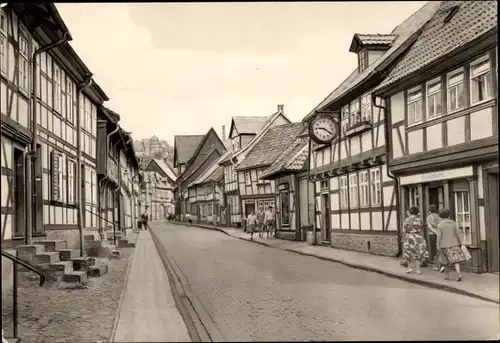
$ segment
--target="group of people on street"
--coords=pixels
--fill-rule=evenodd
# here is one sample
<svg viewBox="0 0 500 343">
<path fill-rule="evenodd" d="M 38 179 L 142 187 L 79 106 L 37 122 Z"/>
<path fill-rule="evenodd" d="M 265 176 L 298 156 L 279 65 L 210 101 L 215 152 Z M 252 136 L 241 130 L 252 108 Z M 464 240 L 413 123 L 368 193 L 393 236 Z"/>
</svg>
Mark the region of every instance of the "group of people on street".
<svg viewBox="0 0 500 343">
<path fill-rule="evenodd" d="M 433 256 L 434 264 L 434 270 L 446 274 L 445 280 L 450 279 L 450 270 L 453 265 L 457 274 L 456 281 L 462 281 L 462 277 L 460 265 L 471 257 L 462 241 L 457 223 L 451 219 L 450 209 L 444 208 L 438 211 L 436 205 L 430 205 L 426 222 L 429 232 L 430 244 L 435 245 L 437 253 Z M 428 248 L 424 234 L 424 228 L 423 223 L 420 217 L 420 211 L 418 207 L 412 206 L 407 210 L 406 217 L 403 224 L 403 257 L 408 264 L 406 273 L 412 273 L 421 274 L 420 266 L 422 262 L 429 258 Z"/>
<path fill-rule="evenodd" d="M 265 212 L 263 211 L 262 206 L 258 208 L 257 212 L 253 211 L 247 216 L 246 225 L 247 233 L 249 233 L 251 239 L 253 240 L 254 231 L 258 231 L 259 237 L 263 238 L 264 232 L 265 231 L 268 239 L 271 238 L 276 238 L 275 223 L 275 215 L 272 206 L 269 206 Z"/>
</svg>

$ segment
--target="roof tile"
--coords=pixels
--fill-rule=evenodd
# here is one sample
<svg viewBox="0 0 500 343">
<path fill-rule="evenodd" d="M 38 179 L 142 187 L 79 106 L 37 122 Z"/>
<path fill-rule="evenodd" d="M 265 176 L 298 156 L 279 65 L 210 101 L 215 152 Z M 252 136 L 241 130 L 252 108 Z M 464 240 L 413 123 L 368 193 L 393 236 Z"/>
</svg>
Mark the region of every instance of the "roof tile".
<svg viewBox="0 0 500 343">
<path fill-rule="evenodd" d="M 175 136 L 174 141 L 174 146 L 176 150 L 177 163 L 183 164 L 188 162 L 205 136 L 206 135 L 181 135 L 179 136 Z"/>
<path fill-rule="evenodd" d="M 240 170 L 250 168 L 254 166 L 258 166 L 271 165 L 280 155 L 297 137 L 301 133 L 303 129 L 302 123 L 293 123 L 291 124 L 280 125 L 272 128 L 263 136 L 259 143 L 255 145 L 245 158 L 236 168 L 236 170 Z"/>
<path fill-rule="evenodd" d="M 425 27 L 421 35 L 411 47 L 402 59 L 396 64 L 387 77 L 375 90 L 379 90 L 388 86 L 416 72 L 440 58 L 460 48 L 489 31 L 497 27 L 497 1 L 443 1 L 439 9 Z M 457 11 L 448 23 L 443 22 L 454 6 L 459 6 Z"/>
<path fill-rule="evenodd" d="M 281 154 L 270 167 L 263 171 L 260 178 L 264 178 L 275 174 L 281 172 L 291 172 L 300 171 L 303 169 L 308 156 L 307 143 L 309 139 L 301 137 L 295 140 L 289 147 L 284 150 Z"/>
<path fill-rule="evenodd" d="M 269 117 L 259 116 L 236 116 L 231 119 L 234 121 L 234 125 L 236 129 L 239 134 L 257 134 L 262 128 L 266 123 Z"/>
</svg>

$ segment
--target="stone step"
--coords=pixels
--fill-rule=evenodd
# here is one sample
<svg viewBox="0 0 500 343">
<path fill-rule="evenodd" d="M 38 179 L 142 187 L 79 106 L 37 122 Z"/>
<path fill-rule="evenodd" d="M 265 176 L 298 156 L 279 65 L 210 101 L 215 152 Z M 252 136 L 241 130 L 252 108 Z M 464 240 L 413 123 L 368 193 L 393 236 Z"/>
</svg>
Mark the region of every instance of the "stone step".
<svg viewBox="0 0 500 343">
<path fill-rule="evenodd" d="M 73 272 L 65 273 L 62 276 L 62 281 L 69 283 L 73 283 L 86 284 L 88 280 L 88 278 L 87 271 L 71 271 Z"/>
<path fill-rule="evenodd" d="M 77 257 L 70 260 L 73 262 L 73 269 L 76 271 L 85 271 L 89 269 L 87 268 L 94 266 L 95 264 L 95 258 L 91 257 Z"/>
<path fill-rule="evenodd" d="M 45 246 L 43 245 L 38 245 L 35 244 L 31 245 L 21 245 L 17 247 L 17 256 L 32 255 L 41 253 L 45 252 Z"/>
<path fill-rule="evenodd" d="M 80 256 L 80 249 L 58 249 L 57 251 L 59 252 L 61 261 L 68 261 L 72 260 L 72 259 Z"/>
<path fill-rule="evenodd" d="M 54 252 L 58 250 L 64 249 L 68 248 L 66 246 L 66 241 L 62 240 L 40 240 L 42 241 L 38 241 L 34 242 L 34 244 L 39 245 L 44 245 L 45 247 L 45 251 L 50 252 Z"/>
<path fill-rule="evenodd" d="M 72 261 L 61 261 L 50 264 L 48 267 L 49 272 L 57 272 L 68 273 L 73 271 L 73 265 Z"/>
<path fill-rule="evenodd" d="M 99 277 L 104 275 L 107 274 L 108 270 L 108 265 L 101 265 L 97 266 L 91 266 L 88 270 L 88 276 L 91 277 Z"/>
<path fill-rule="evenodd" d="M 36 265 L 45 263 L 52 264 L 60 261 L 59 254 L 58 252 L 44 252 L 46 253 L 42 253 L 33 255 L 32 263 Z"/>
</svg>

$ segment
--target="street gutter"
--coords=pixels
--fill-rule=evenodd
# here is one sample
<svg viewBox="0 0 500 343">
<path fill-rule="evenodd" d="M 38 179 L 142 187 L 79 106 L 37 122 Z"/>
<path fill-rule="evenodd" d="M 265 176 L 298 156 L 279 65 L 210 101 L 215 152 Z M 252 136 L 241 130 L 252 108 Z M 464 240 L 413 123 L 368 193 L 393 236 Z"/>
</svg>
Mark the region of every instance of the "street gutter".
<svg viewBox="0 0 500 343">
<path fill-rule="evenodd" d="M 300 255 L 312 257 L 322 260 L 332 262 L 339 263 L 349 267 L 370 272 L 374 272 L 385 276 L 403 281 L 412 283 L 431 288 L 443 290 L 448 292 L 462 295 L 497 304 L 500 304 L 499 300 L 478 294 L 449 285 L 441 284 L 435 282 L 405 274 L 399 274 L 391 272 L 378 268 L 355 263 L 329 257 L 321 256 L 292 249 L 286 248 L 282 248 L 268 244 L 264 242 L 253 240 L 249 238 L 241 237 L 232 235 L 221 228 L 213 226 L 196 224 L 190 224 L 192 226 L 221 232 L 231 237 L 259 244 L 267 247 L 295 253 Z M 185 225 L 177 222 L 172 222 L 172 224 L 181 225 Z"/>
</svg>

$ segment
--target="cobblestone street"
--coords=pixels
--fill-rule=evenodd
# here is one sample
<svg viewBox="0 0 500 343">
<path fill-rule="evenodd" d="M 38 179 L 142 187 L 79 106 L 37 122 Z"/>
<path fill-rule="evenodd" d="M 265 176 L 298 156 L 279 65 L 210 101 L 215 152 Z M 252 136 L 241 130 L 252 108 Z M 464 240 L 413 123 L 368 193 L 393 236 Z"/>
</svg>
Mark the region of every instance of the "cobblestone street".
<svg viewBox="0 0 500 343">
<path fill-rule="evenodd" d="M 125 282 L 125 269 L 134 249 L 126 248 L 121 250 L 122 255 L 121 259 L 114 259 L 109 261 L 107 274 L 97 278 L 91 278 L 83 289 L 58 289 L 57 284 L 53 282 L 47 282 L 42 288 L 38 287 L 38 276 L 32 273 L 26 272 L 19 274 L 18 306 L 19 326 L 19 335 L 24 342 L 85 342 L 108 341 L 113 327 L 116 311 Z M 6 336 L 10 336 L 12 331 L 12 295 L 2 298 L 2 319 Z"/>
<path fill-rule="evenodd" d="M 191 227 L 164 224 L 153 226 L 154 232 L 182 271 L 195 295 L 201 302 L 226 341 L 299 340 L 417 340 L 440 339 L 488 339 L 497 338 L 499 331 L 499 310 L 498 305 L 385 277 L 378 274 L 354 269 L 335 263 L 320 260 L 239 240 L 218 232 Z"/>
</svg>

